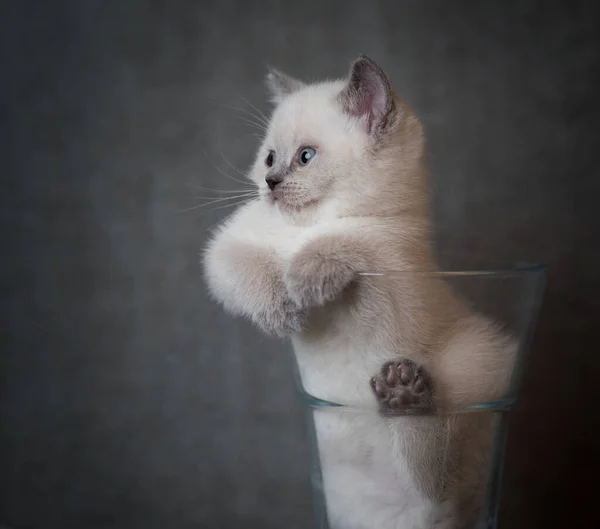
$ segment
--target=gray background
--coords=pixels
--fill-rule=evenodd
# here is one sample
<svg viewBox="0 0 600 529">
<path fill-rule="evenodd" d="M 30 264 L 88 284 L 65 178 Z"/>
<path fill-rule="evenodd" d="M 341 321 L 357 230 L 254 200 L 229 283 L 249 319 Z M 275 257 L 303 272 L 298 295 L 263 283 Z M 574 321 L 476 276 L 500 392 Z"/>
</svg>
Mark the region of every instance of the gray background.
<svg viewBox="0 0 600 529">
<path fill-rule="evenodd" d="M 342 2 L 122 1 L 0 1 L 1 246 L 2 326 L 0 348 L 0 520 L 18 527 L 77 528 L 310 527 L 312 519 L 307 454 L 301 413 L 295 401 L 283 345 L 263 338 L 244 322 L 226 317 L 206 296 L 198 257 L 207 232 L 229 209 L 180 211 L 202 202 L 189 184 L 231 189 L 238 185 L 219 171 L 238 176 L 228 163 L 247 168 L 258 140 L 233 106 L 252 110 L 242 97 L 267 112 L 262 81 L 267 62 L 309 80 L 344 75 L 352 58 L 365 51 L 387 69 L 394 84 L 422 117 L 428 132 L 438 233 L 443 246 L 487 253 L 495 259 L 518 257 L 548 262 L 551 272 L 523 399 L 513 417 L 504 494 L 504 528 L 592 527 L 598 516 L 592 493 L 597 487 L 598 408 L 594 391 L 600 381 L 597 336 L 599 319 L 598 90 L 595 82 L 599 64 L 597 2 L 498 2 L 436 1 Z"/>
</svg>

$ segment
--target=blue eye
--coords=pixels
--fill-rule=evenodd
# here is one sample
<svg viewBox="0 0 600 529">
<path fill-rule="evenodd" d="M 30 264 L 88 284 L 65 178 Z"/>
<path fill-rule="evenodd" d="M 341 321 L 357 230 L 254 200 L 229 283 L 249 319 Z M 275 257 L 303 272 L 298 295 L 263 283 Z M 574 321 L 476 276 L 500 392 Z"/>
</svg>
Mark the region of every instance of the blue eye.
<svg viewBox="0 0 600 529">
<path fill-rule="evenodd" d="M 302 148 L 298 155 L 298 163 L 303 166 L 308 164 L 312 158 L 316 155 L 316 150 L 313 148 L 309 147 L 305 147 L 303 148 Z"/>
</svg>

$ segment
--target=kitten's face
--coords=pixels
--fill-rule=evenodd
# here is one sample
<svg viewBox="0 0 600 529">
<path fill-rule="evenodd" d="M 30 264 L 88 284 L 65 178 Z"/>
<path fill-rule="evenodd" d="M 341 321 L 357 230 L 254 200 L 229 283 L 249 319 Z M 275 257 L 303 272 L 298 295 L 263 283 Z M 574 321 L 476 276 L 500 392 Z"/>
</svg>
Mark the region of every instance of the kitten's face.
<svg viewBox="0 0 600 529">
<path fill-rule="evenodd" d="M 329 207 L 334 214 L 339 209 L 359 211 L 368 202 L 371 209 L 380 207 L 385 202 L 394 209 L 407 195 L 400 187 L 402 179 L 397 176 L 408 160 L 407 152 L 413 158 L 419 157 L 422 147 L 419 123 L 405 107 L 398 108 L 386 75 L 373 61 L 361 56 L 353 65 L 347 80 L 308 85 L 272 69 L 267 79 L 276 106 L 264 141 L 260 148 L 250 176 L 258 187 L 262 198 L 285 213 L 296 214 L 311 210 L 321 211 Z"/>
<path fill-rule="evenodd" d="M 251 175 L 258 187 L 263 198 L 283 211 L 296 211 L 337 198 L 341 190 L 342 181 L 350 182 L 356 166 L 367 145 L 368 135 L 353 123 L 352 119 L 344 113 L 337 98 L 344 87 L 343 81 L 305 87 L 287 96 L 275 109 L 264 141 L 259 150 Z"/>
</svg>

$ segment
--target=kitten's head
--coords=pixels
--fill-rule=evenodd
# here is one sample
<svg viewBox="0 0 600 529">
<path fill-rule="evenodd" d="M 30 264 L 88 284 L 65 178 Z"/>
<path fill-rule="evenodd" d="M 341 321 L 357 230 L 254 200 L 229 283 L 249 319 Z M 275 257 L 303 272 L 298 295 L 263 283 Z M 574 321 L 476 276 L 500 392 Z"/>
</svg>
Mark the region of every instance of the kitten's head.
<svg viewBox="0 0 600 529">
<path fill-rule="evenodd" d="M 264 141 L 259 150 L 250 176 L 259 188 L 261 197 L 273 206 L 290 215 L 327 211 L 333 214 L 388 214 L 411 208 L 410 200 L 415 200 L 413 189 L 419 186 L 423 142 L 421 126 L 408 106 L 393 93 L 386 75 L 371 59 L 362 56 L 353 63 L 347 80 L 307 84 L 274 70 L 269 71 L 267 81 L 275 107 Z"/>
</svg>

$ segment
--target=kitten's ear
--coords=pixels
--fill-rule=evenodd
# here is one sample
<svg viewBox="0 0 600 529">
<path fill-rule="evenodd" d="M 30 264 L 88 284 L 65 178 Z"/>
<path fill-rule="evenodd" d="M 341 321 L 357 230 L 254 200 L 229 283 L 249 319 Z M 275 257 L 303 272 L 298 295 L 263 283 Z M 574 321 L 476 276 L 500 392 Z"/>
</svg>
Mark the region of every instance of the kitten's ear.
<svg viewBox="0 0 600 529">
<path fill-rule="evenodd" d="M 391 87 L 386 74 L 374 61 L 362 54 L 353 64 L 350 71 L 348 82 L 340 95 L 341 102 L 345 112 L 356 117 L 365 117 L 368 134 L 381 133 L 386 127 L 392 123 L 395 112 L 395 106 Z"/>
<path fill-rule="evenodd" d="M 276 104 L 278 104 L 288 95 L 306 86 L 302 81 L 296 79 L 273 68 L 270 67 L 266 77 L 266 83 L 271 95 L 271 101 Z"/>
</svg>

